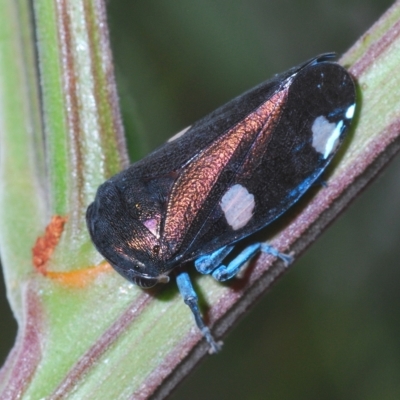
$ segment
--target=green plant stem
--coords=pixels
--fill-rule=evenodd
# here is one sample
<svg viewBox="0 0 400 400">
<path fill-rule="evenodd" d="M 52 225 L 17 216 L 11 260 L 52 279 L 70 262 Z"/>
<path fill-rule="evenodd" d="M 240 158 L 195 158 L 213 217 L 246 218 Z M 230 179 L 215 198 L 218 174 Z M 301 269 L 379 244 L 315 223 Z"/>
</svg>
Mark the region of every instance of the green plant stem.
<svg viewBox="0 0 400 400">
<path fill-rule="evenodd" d="M 32 270 L 31 263 L 31 249 L 37 237 L 43 230 L 45 225 L 46 189 L 44 156 L 38 92 L 38 76 L 34 58 L 33 33 L 31 29 L 29 0 L 1 0 L 2 20 L 0 27 L 0 171 L 0 243 L 1 255 L 8 292 L 8 296 L 17 320 L 22 323 L 21 284 L 25 282 Z"/>
<path fill-rule="evenodd" d="M 60 241 L 46 267 L 52 271 L 72 271 L 100 263 L 101 258 L 92 246 L 85 227 L 84 214 L 99 184 L 126 165 L 127 160 L 118 106 L 103 2 L 99 0 L 58 0 L 34 2 L 34 15 L 39 59 L 42 111 L 39 107 L 38 82 L 33 54 L 35 42 L 31 31 L 28 1 L 0 0 L 5 22 L 0 25 L 0 180 L 0 248 L 10 300 L 20 326 L 16 344 L 0 374 L 0 397 L 5 399 L 20 398 L 76 399 L 93 398 L 164 398 L 208 351 L 208 347 L 194 325 L 191 315 L 172 285 L 161 291 L 145 292 L 131 285 L 113 272 L 103 272 L 83 288 L 66 286 L 34 270 L 31 259 L 31 249 L 53 214 L 65 216 L 68 220 Z M 294 250 L 296 258 L 347 205 L 399 149 L 400 108 L 398 62 L 400 58 L 400 4 L 398 1 L 342 59 L 358 81 L 362 100 L 352 138 L 332 167 L 327 187 L 319 191 L 309 203 L 302 202 L 278 225 L 272 244 L 283 252 Z M 268 289 L 287 269 L 282 264 L 263 254 L 248 272 L 245 283 L 239 287 L 219 285 L 208 276 L 195 281 L 206 303 L 210 304 L 208 320 L 217 337 L 221 337 L 257 297 Z"/>
</svg>

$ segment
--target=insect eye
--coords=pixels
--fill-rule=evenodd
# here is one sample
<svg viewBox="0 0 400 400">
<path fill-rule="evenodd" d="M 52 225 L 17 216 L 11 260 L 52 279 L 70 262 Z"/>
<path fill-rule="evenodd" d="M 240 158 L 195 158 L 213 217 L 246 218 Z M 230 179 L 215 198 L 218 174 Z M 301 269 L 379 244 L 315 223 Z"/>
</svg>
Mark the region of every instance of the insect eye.
<svg viewBox="0 0 400 400">
<path fill-rule="evenodd" d="M 132 280 L 133 283 L 143 288 L 150 288 L 154 286 L 158 283 L 158 280 L 156 279 L 147 278 L 137 277 L 133 277 Z"/>
</svg>

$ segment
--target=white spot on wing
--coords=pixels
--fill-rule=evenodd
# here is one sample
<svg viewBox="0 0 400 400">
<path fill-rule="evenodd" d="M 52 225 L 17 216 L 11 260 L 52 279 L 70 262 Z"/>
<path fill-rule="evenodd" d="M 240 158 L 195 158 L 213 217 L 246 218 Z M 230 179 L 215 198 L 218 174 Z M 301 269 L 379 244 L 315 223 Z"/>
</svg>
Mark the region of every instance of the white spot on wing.
<svg viewBox="0 0 400 400">
<path fill-rule="evenodd" d="M 184 135 L 191 127 L 192 126 L 189 126 L 185 128 L 177 133 L 167 140 L 167 142 L 170 142 L 175 140 Z"/>
<path fill-rule="evenodd" d="M 312 141 L 312 145 L 317 152 L 322 153 L 325 160 L 336 147 L 342 130 L 343 124 L 342 120 L 337 123 L 331 123 L 323 116 L 318 116 L 315 120 L 312 126 L 312 130 L 313 136 Z"/>
<path fill-rule="evenodd" d="M 355 109 L 355 104 L 354 104 L 350 106 L 349 106 L 347 110 L 346 111 L 345 116 L 347 119 L 351 119 L 354 115 Z"/>
<path fill-rule="evenodd" d="M 245 226 L 252 217 L 255 204 L 254 195 L 249 193 L 246 188 L 239 184 L 235 184 L 222 197 L 220 205 L 222 210 L 229 225 L 235 230 L 237 230 Z"/>
</svg>

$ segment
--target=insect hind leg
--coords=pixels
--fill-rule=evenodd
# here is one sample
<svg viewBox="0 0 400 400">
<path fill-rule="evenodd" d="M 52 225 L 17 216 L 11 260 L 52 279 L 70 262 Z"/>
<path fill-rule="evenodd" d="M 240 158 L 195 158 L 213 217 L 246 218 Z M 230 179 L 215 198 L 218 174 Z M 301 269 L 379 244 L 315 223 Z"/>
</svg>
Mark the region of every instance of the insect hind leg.
<svg viewBox="0 0 400 400">
<path fill-rule="evenodd" d="M 286 265 L 290 264 L 293 260 L 292 256 L 290 255 L 279 252 L 276 248 L 265 243 L 256 243 L 247 247 L 235 258 L 227 265 L 220 265 L 212 272 L 212 276 L 217 280 L 222 282 L 230 279 L 237 275 L 237 274 L 246 262 L 248 262 L 252 258 L 260 251 L 265 253 L 270 254 L 283 260 Z"/>
<path fill-rule="evenodd" d="M 202 256 L 196 259 L 194 263 L 196 268 L 199 273 L 204 274 L 210 274 L 219 266 L 220 266 L 225 257 L 233 250 L 234 246 L 233 245 L 229 246 L 225 246 L 212 253 L 208 255 Z"/>
</svg>

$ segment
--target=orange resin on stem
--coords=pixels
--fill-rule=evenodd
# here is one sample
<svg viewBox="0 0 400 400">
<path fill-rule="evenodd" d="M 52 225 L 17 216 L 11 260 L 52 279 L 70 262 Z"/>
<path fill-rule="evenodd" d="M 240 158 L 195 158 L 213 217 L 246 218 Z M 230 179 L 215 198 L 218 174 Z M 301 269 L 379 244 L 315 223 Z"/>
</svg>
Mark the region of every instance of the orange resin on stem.
<svg viewBox="0 0 400 400">
<path fill-rule="evenodd" d="M 44 234 L 37 239 L 32 251 L 33 260 L 33 265 L 36 271 L 49 278 L 56 281 L 62 285 L 74 287 L 83 287 L 90 283 L 99 273 L 105 272 L 111 270 L 111 266 L 107 262 L 103 262 L 96 266 L 92 266 L 81 269 L 70 271 L 56 272 L 47 270 L 47 264 L 51 257 L 59 241 L 67 221 L 67 217 L 55 215 L 47 226 Z"/>
</svg>

